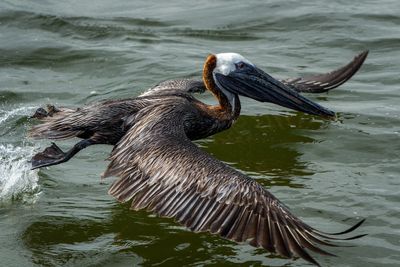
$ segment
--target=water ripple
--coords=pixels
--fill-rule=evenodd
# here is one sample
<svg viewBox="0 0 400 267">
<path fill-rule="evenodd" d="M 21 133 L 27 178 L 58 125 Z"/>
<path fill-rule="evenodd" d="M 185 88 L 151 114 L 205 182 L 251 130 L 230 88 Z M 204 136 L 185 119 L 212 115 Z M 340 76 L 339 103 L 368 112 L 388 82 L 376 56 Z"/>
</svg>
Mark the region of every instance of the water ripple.
<svg viewBox="0 0 400 267">
<path fill-rule="evenodd" d="M 155 36 L 149 28 L 168 27 L 169 23 L 161 22 L 156 20 L 148 19 L 118 17 L 113 19 L 84 17 L 80 16 L 73 17 L 52 15 L 50 14 L 40 14 L 23 11 L 15 11 L 11 12 L 0 12 L 0 23 L 9 27 L 16 27 L 22 29 L 39 29 L 41 30 L 55 33 L 61 36 L 71 36 L 74 38 L 81 38 L 93 40 L 115 38 L 128 35 L 153 37 Z"/>
</svg>

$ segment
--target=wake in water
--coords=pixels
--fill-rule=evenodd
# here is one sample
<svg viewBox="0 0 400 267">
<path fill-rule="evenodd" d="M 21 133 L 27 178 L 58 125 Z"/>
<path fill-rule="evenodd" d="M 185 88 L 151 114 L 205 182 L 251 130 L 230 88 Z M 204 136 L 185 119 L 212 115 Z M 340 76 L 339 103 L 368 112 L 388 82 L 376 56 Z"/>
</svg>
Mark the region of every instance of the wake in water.
<svg viewBox="0 0 400 267">
<path fill-rule="evenodd" d="M 24 144 L 21 146 L 16 146 L 12 144 L 8 144 L 0 143 L 0 202 L 18 199 L 22 199 L 24 201 L 34 201 L 39 191 L 37 171 L 30 171 L 31 166 L 28 161 L 33 155 L 35 151 L 35 147 Z M 5 123 L 15 116 L 27 115 L 32 112 L 32 108 L 26 107 L 20 107 L 9 111 L 4 110 L 0 110 L 0 127 L 5 127 Z"/>
</svg>

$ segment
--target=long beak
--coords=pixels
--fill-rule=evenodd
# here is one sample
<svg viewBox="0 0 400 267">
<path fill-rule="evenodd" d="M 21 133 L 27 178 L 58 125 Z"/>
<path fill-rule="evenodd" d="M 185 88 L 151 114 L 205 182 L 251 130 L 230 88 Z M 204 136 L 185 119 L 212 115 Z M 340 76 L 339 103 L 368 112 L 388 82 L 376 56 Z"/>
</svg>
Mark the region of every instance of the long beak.
<svg viewBox="0 0 400 267">
<path fill-rule="evenodd" d="M 217 85 L 230 92 L 251 98 L 261 102 L 270 102 L 282 106 L 309 114 L 330 117 L 334 117 L 335 113 L 304 97 L 256 67 L 252 66 L 248 66 L 244 71 L 234 71 L 227 75 L 216 73 L 214 75 Z"/>
</svg>

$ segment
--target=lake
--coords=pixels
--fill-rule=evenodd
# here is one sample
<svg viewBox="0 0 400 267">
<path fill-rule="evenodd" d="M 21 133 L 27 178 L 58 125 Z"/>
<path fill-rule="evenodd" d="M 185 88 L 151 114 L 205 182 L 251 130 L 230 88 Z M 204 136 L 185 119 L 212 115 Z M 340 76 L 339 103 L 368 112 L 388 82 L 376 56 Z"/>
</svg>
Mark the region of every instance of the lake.
<svg viewBox="0 0 400 267">
<path fill-rule="evenodd" d="M 170 219 L 158 218 L 147 212 L 131 212 L 128 204 L 120 204 L 106 193 L 114 178 L 100 179 L 112 147 L 103 145 L 87 148 L 67 163 L 31 172 L 28 160 L 51 143 L 47 140 L 39 141 L 26 138 L 27 131 L 35 122 L 28 118 L 39 107 L 48 104 L 76 107 L 103 99 L 134 97 L 161 81 L 174 78 L 200 78 L 204 60 L 209 53 L 238 52 L 274 77 L 284 78 L 330 71 L 348 62 L 359 52 L 369 48 L 370 54 L 360 71 L 348 82 L 328 94 L 306 95 L 311 99 L 337 112 L 338 120 L 330 121 L 277 106 L 242 98 L 242 115 L 231 129 L 195 143 L 214 156 L 256 179 L 290 208 L 292 212 L 314 227 L 329 232 L 341 231 L 365 217 L 366 221 L 355 233 L 368 236 L 344 243 L 354 247 L 326 248 L 340 257 L 314 256 L 324 266 L 400 266 L 400 74 L 400 1 L 378 1 L 182 1 L 52 1 L 2 0 L 0 7 L 0 266 L 312 266 L 304 261 L 283 259 L 245 244 L 237 244 L 206 233 L 194 234 Z M 64 150 L 70 148 L 77 140 L 57 142 Z M 197 97 L 208 103 L 216 103 L 210 94 Z"/>
</svg>

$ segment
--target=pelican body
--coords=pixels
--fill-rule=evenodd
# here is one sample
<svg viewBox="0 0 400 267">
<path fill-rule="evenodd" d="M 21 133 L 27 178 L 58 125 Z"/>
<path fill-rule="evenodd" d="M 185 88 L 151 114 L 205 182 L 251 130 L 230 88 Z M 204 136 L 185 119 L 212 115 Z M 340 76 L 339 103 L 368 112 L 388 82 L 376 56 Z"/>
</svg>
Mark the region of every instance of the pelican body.
<svg viewBox="0 0 400 267">
<path fill-rule="evenodd" d="M 59 140 L 77 137 L 83 139 L 65 153 L 55 143 L 32 158 L 32 169 L 59 164 L 67 161 L 85 147 L 96 144 L 107 144 L 114 145 L 104 177 L 114 176 L 118 177 L 109 190 L 110 194 L 123 203 L 130 201 L 133 210 L 146 209 L 164 217 L 172 217 L 194 231 L 208 231 L 238 242 L 248 241 L 252 246 L 262 247 L 271 252 L 290 258 L 300 257 L 316 265 L 317 261 L 308 253 L 306 249 L 325 255 L 334 255 L 319 248 L 318 245 L 334 245 L 329 241 L 353 239 L 360 237 L 339 238 L 334 236 L 351 232 L 360 225 L 362 221 L 343 232 L 330 234 L 314 229 L 295 216 L 273 195 L 251 178 L 216 159 L 196 146 L 191 141 L 209 136 L 230 128 L 239 116 L 241 107 L 239 96 L 249 97 L 261 102 L 269 102 L 306 113 L 329 118 L 335 117 L 335 113 L 304 97 L 298 92 L 322 92 L 336 87 L 351 77 L 359 68 L 367 56 L 367 51 L 355 57 L 353 61 L 335 71 L 326 74 L 280 81 L 273 78 L 237 53 L 224 53 L 208 56 L 203 67 L 203 81 L 189 80 L 176 80 L 163 82 L 136 98 L 103 101 L 76 109 L 48 107 L 48 111 L 39 108 L 33 116 L 43 122 L 29 130 L 32 137 Z M 218 101 L 218 105 L 208 105 L 196 99 L 192 92 L 203 92 L 210 91 Z"/>
</svg>

